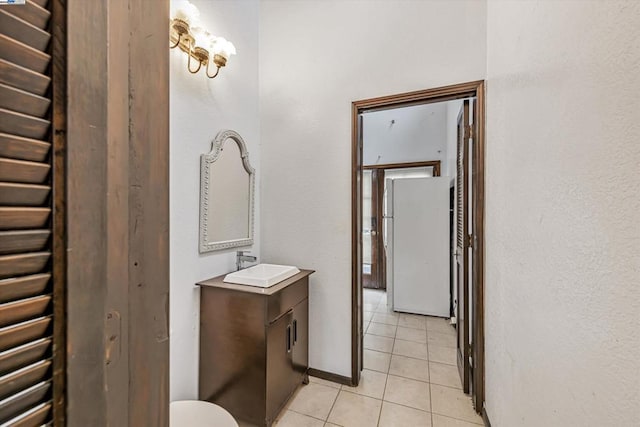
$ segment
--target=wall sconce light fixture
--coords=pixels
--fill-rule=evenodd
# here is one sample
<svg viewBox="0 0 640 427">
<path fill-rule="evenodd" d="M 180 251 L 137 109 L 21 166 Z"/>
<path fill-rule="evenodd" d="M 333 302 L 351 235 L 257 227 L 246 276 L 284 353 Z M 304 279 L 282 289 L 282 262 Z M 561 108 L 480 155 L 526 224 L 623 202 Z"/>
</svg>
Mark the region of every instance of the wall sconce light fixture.
<svg viewBox="0 0 640 427">
<path fill-rule="evenodd" d="M 215 79 L 221 68 L 225 66 L 230 56 L 236 54 L 236 50 L 233 44 L 222 37 L 215 37 L 201 26 L 199 19 L 200 14 L 197 8 L 187 0 L 173 1 L 170 28 L 170 49 L 178 47 L 188 55 L 187 69 L 190 73 L 195 74 L 204 66 L 207 77 Z M 212 63 L 216 67 L 215 71 L 210 71 Z M 197 65 L 192 66 L 192 61 L 197 61 Z"/>
</svg>

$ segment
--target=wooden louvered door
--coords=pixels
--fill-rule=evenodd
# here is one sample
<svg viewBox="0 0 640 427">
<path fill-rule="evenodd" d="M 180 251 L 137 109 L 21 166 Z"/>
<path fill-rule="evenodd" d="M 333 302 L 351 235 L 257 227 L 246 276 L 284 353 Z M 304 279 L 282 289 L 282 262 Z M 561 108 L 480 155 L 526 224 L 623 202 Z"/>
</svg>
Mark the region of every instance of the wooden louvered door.
<svg viewBox="0 0 640 427">
<path fill-rule="evenodd" d="M 456 308 L 457 340 L 457 364 L 464 392 L 469 392 L 470 380 L 469 341 L 469 270 L 468 251 L 469 247 L 468 234 L 468 208 L 469 190 L 468 186 L 469 168 L 469 161 L 468 157 L 470 133 L 469 118 L 469 100 L 464 100 L 458 117 L 457 132 L 457 165 L 456 188 L 456 251 L 457 285 L 457 304 Z"/>
<path fill-rule="evenodd" d="M 63 200 L 54 198 L 54 187 L 61 190 L 64 186 L 62 153 L 54 154 L 64 133 L 53 131 L 53 113 L 64 115 L 64 107 L 53 104 L 54 93 L 65 93 L 57 82 L 65 79 L 55 72 L 64 64 L 64 58 L 54 57 L 63 53 L 59 41 L 54 43 L 52 11 L 60 0 L 27 0 L 25 5 L 0 5 L 0 426 L 30 426 L 53 425 L 54 411 L 59 413 L 64 404 L 61 394 L 63 376 L 64 329 L 62 316 L 55 316 L 53 312 L 61 313 L 63 282 L 64 267 L 53 262 L 63 260 L 57 249 L 64 233 L 63 205 Z M 56 413 L 56 419 L 62 420 L 62 414 Z M 59 125 L 64 127 L 63 120 L 58 118 Z"/>
<path fill-rule="evenodd" d="M 479 109 L 480 103 L 476 97 L 471 102 L 472 122 L 470 135 L 471 141 L 471 201 L 470 242 L 472 263 L 470 277 L 471 282 L 470 299 L 470 310 L 472 314 L 470 321 L 471 345 L 470 353 L 471 377 L 470 389 L 476 411 L 482 410 L 484 401 L 484 326 L 483 311 L 484 297 L 482 284 L 484 275 L 484 246 L 481 242 L 481 238 L 484 234 L 484 159 L 483 144 L 480 140 L 480 133 L 477 129 L 480 115 Z"/>
</svg>

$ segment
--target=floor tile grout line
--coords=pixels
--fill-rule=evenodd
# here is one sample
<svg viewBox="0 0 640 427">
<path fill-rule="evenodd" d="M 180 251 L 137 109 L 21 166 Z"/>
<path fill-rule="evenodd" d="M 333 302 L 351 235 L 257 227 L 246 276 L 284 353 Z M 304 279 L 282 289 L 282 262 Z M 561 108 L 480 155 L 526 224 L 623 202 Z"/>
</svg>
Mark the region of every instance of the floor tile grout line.
<svg viewBox="0 0 640 427">
<path fill-rule="evenodd" d="M 430 364 L 429 343 L 429 330 L 427 325 L 425 332 L 427 343 L 427 366 L 429 381 L 429 404 L 430 412 L 431 426 L 433 427 L 434 422 L 433 419 L 433 395 L 431 385 L 431 379 L 432 381 L 431 374 Z"/>
<path fill-rule="evenodd" d="M 390 403 L 407 408 L 424 412 L 429 412 L 433 418 L 433 413 L 434 414 L 460 421 L 463 421 L 472 424 L 477 424 L 471 421 L 464 419 L 441 413 L 437 413 L 433 411 L 432 402 L 432 398 L 431 387 L 429 387 L 430 395 L 430 410 L 428 411 L 408 405 L 387 400 L 383 399 L 386 392 L 386 387 L 388 379 L 388 376 L 396 376 L 398 375 L 388 374 L 385 381 L 385 385 L 383 393 L 383 398 L 381 399 L 365 395 L 348 390 L 349 389 L 339 390 L 359 396 L 372 399 L 381 401 L 382 402 L 381 406 L 385 402 Z M 429 385 L 439 385 L 435 384 L 429 383 Z M 453 387 L 443 386 L 444 387 L 452 388 Z M 405 376 L 400 378 L 406 378 Z M 460 391 L 460 389 L 454 389 Z M 317 419 L 319 418 L 311 417 Z"/>
<path fill-rule="evenodd" d="M 428 343 L 419 342 L 417 341 L 407 340 L 399 338 L 396 338 L 397 340 L 402 341 L 415 343 L 419 344 L 423 344 L 427 345 Z"/>
<path fill-rule="evenodd" d="M 382 350 L 365 347 L 362 349 L 388 354 L 405 357 L 418 360 L 424 360 L 445 365 L 452 366 L 456 366 L 456 364 L 454 363 L 449 363 L 427 359 L 423 359 L 415 357 L 409 356 L 404 355 L 391 352 L 387 352 Z M 449 349 L 453 349 L 452 347 L 448 347 L 436 346 L 437 347 L 445 348 Z M 391 340 L 391 337 L 381 337 L 383 338 L 390 338 Z M 428 348 L 427 350 L 427 358 L 428 356 Z M 375 337 L 380 337 L 380 336 L 375 335 L 377 336 Z M 423 343 L 417 343 L 420 344 L 425 344 Z M 402 341 L 406 341 L 404 340 L 399 340 Z"/>
<path fill-rule="evenodd" d="M 344 390 L 339 390 L 358 396 L 360 396 L 371 399 L 381 401 L 381 408 L 385 402 L 422 412 L 426 412 L 430 414 L 433 424 L 433 414 L 437 415 L 454 420 L 461 421 L 471 424 L 476 425 L 483 425 L 466 419 L 464 419 L 445 414 L 434 412 L 432 406 L 430 406 L 430 411 L 426 411 L 422 409 L 413 407 L 405 404 L 394 402 L 387 400 L 383 399 L 379 399 L 369 396 L 356 393 L 346 389 Z M 305 415 L 320 421 L 325 421 L 325 423 L 329 423 L 328 419 L 324 420 L 314 417 L 295 411 L 291 410 L 293 412 L 303 415 Z M 335 404 L 335 400 L 329 413 L 330 414 Z M 430 394 L 430 405 L 431 403 L 431 391 Z M 385 384 L 385 393 L 386 391 L 386 382 Z M 380 416 L 379 414 L 378 425 L 379 423 Z M 384 392 L 383 395 L 384 398 Z M 337 402 L 337 396 L 336 399 Z"/>
<path fill-rule="evenodd" d="M 426 411 L 423 409 L 418 408 L 414 407 L 404 404 L 391 401 L 384 399 L 384 395 L 386 394 L 386 388 L 389 376 L 397 376 L 395 375 L 388 374 L 387 377 L 383 394 L 383 399 L 377 399 L 382 401 L 382 404 L 386 403 L 385 402 L 396 405 L 415 410 L 423 412 L 426 412 L 431 413 L 431 411 Z"/>
<path fill-rule="evenodd" d="M 388 380 L 389 375 L 388 372 L 385 376 L 385 384 L 383 388 L 383 390 L 378 418 L 376 425 L 379 427 L 381 416 L 382 410 L 384 403 L 384 399 L 386 391 L 386 388 Z M 394 341 L 394 346 L 395 344 L 395 339 Z"/>
<path fill-rule="evenodd" d="M 455 390 L 462 391 L 462 386 L 458 387 L 452 386 L 450 385 L 437 383 L 432 381 L 431 376 L 430 368 L 428 365 L 427 369 L 429 370 L 429 380 L 424 380 L 413 377 L 410 377 L 396 373 L 390 373 L 390 366 L 388 372 L 379 371 L 374 369 L 368 368 L 363 369 L 390 376 L 399 377 L 399 378 L 408 379 L 437 386 L 444 387 Z M 454 365 L 450 365 L 444 364 L 437 362 L 431 362 L 422 359 L 410 358 L 416 360 L 439 364 L 441 365 L 454 367 Z M 348 388 L 343 389 L 345 390 L 351 392 Z M 353 392 L 351 393 L 360 394 Z M 398 354 L 394 356 L 399 356 Z M 343 390 L 341 387 L 340 390 Z"/>
<path fill-rule="evenodd" d="M 412 377 L 409 377 L 393 373 L 388 373 L 388 375 L 405 379 L 407 379 L 423 383 L 432 384 L 428 381 L 426 381 Z"/>
<path fill-rule="evenodd" d="M 325 423 L 327 422 L 326 420 L 307 414 L 291 409 L 288 409 L 284 410 L 284 414 L 285 413 L 288 411 L 294 412 L 294 413 L 305 416 L 311 418 L 315 420 L 321 421 Z M 279 420 L 283 417 L 281 417 L 277 420 Z"/>
<path fill-rule="evenodd" d="M 342 388 L 339 388 L 337 393 L 336 396 L 333 401 L 330 409 L 325 420 L 324 419 L 325 424 L 327 423 L 332 411 L 333 411 L 334 408 L 341 391 L 342 391 Z"/>
<path fill-rule="evenodd" d="M 430 360 L 429 351 L 429 333 L 428 326 L 426 330 L 425 329 L 425 333 L 427 344 L 427 362 L 428 364 Z M 430 371 L 429 373 L 429 379 L 430 377 Z"/>
<path fill-rule="evenodd" d="M 431 385 L 439 386 L 440 387 L 444 387 L 462 392 L 465 396 L 470 397 L 470 396 L 463 392 L 462 388 L 459 388 L 446 385 L 435 383 L 430 382 Z"/>
<path fill-rule="evenodd" d="M 460 418 L 454 417 L 453 416 L 440 413 L 437 413 L 432 411 L 432 418 L 434 414 L 459 421 L 462 421 L 470 424 L 477 425 L 483 425 L 485 424 L 480 424 L 475 422 Z"/>
<path fill-rule="evenodd" d="M 456 364 L 443 362 L 427 359 L 423 359 L 415 357 L 389 352 L 384 351 L 365 347 L 364 349 L 367 350 L 374 351 L 382 353 L 389 354 L 393 356 L 399 356 L 417 360 L 426 361 L 434 363 L 438 363 L 443 365 L 452 366 L 457 366 Z"/>
<path fill-rule="evenodd" d="M 456 390 L 462 392 L 465 396 L 469 396 L 467 394 L 463 392 L 461 388 L 459 389 L 454 387 L 443 385 L 432 383 L 431 382 L 429 387 L 430 391 L 430 399 L 432 404 L 432 398 L 433 394 L 432 392 L 433 386 L 445 387 L 451 389 Z M 431 408 L 432 417 L 433 419 L 433 414 L 444 416 L 449 418 L 466 422 L 471 424 L 475 424 L 474 422 L 470 421 L 460 418 L 455 417 L 450 415 L 439 413 L 434 412 L 433 407 L 432 405 Z"/>
<path fill-rule="evenodd" d="M 383 394 L 382 405 L 386 400 L 384 399 L 389 376 L 391 375 L 402 378 L 427 383 L 429 388 L 430 414 L 432 426 L 434 421 L 434 414 L 455 420 L 466 422 L 475 425 L 477 421 L 472 421 L 445 414 L 435 413 L 433 409 L 433 394 L 432 392 L 433 386 L 445 387 L 448 389 L 463 393 L 462 388 L 443 384 L 432 383 L 431 374 L 431 364 L 439 364 L 443 366 L 455 367 L 457 363 L 447 363 L 441 361 L 431 360 L 431 356 L 429 351 L 431 347 L 446 348 L 455 350 L 455 346 L 441 345 L 428 342 L 429 338 L 440 335 L 453 336 L 457 341 L 457 336 L 454 328 L 445 330 L 441 327 L 429 327 L 429 321 L 432 316 L 426 316 L 427 321 L 424 329 L 420 328 L 412 328 L 406 325 L 400 326 L 400 317 L 398 317 L 398 323 L 395 324 L 396 328 L 395 336 L 393 342 L 391 353 L 374 349 L 368 349 L 368 350 L 386 354 L 390 354 L 390 363 L 394 356 L 403 357 L 416 360 L 426 361 L 428 370 L 429 380 L 425 382 L 416 378 L 407 377 L 390 373 L 390 366 L 386 374 L 385 383 Z M 402 327 L 419 330 L 423 330 L 426 338 L 427 359 L 423 359 L 394 353 L 396 340 L 405 341 L 421 344 L 419 341 L 397 339 L 398 327 Z M 412 407 L 391 402 L 391 403 L 426 412 L 418 408 L 412 408 Z M 372 316 L 379 312 L 377 310 L 382 304 L 381 300 L 376 307 L 376 311 Z M 381 412 L 380 412 L 378 423 L 379 425 Z M 403 313 L 394 313 L 400 316 Z M 386 311 L 382 314 L 390 313 Z M 481 423 L 476 425 L 482 425 Z"/>
<path fill-rule="evenodd" d="M 358 396 L 380 401 L 383 403 L 385 402 L 411 409 L 419 411 L 424 412 L 430 413 L 432 411 L 426 411 L 423 409 L 417 408 L 404 404 L 382 399 L 377 398 L 362 394 L 356 393 L 347 389 L 345 389 L 340 391 L 342 391 Z M 466 421 L 461 419 L 452 417 L 451 416 L 443 415 L 457 420 Z M 385 393 L 386 391 L 386 382 L 385 384 Z M 437 415 L 442 415 L 441 413 Z M 384 393 L 383 396 L 384 398 Z M 319 418 L 314 418 L 317 419 Z"/>
<path fill-rule="evenodd" d="M 408 405 L 391 401 L 382 399 L 377 399 L 375 400 L 380 400 L 384 403 L 389 403 L 394 405 L 401 406 L 405 408 L 407 408 L 419 411 L 424 412 L 430 413 L 430 411 L 426 411 L 422 409 L 413 407 Z M 442 414 L 437 414 L 440 415 Z"/>
</svg>

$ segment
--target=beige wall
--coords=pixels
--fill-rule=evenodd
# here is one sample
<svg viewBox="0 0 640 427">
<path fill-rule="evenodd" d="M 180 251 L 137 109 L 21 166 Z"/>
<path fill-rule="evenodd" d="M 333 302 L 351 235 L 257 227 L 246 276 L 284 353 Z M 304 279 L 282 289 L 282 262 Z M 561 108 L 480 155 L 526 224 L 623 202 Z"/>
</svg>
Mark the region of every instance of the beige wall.
<svg viewBox="0 0 640 427">
<path fill-rule="evenodd" d="M 202 71 L 194 75 L 187 71 L 187 56 L 178 49 L 171 50 L 170 61 L 170 268 L 170 323 L 171 333 L 170 376 L 171 400 L 198 399 L 199 335 L 199 290 L 194 283 L 235 270 L 235 249 L 200 254 L 198 250 L 200 175 L 200 155 L 210 151 L 212 140 L 221 129 L 236 130 L 246 142 L 250 162 L 257 172 L 256 185 L 259 189 L 260 163 L 258 89 L 258 30 L 259 8 L 258 0 L 226 1 L 190 0 L 200 10 L 202 23 L 215 34 L 232 40 L 239 54 L 231 57 L 228 64 L 215 79 L 208 79 Z M 253 247 L 238 248 L 259 255 L 260 230 L 259 213 L 260 193 L 258 189 L 256 196 L 255 238 Z"/>
<path fill-rule="evenodd" d="M 310 283 L 310 363 L 312 367 L 346 376 L 351 376 L 351 175 L 351 101 L 485 78 L 486 66 L 485 1 L 392 1 L 386 2 L 334 0 L 330 1 L 261 1 L 260 34 L 260 91 L 262 159 L 262 252 L 266 261 L 316 269 Z"/>
<path fill-rule="evenodd" d="M 171 163 L 171 328 L 172 398 L 196 398 L 198 303 L 193 281 L 233 268 L 233 254 L 197 255 L 197 158 L 220 127 L 233 127 L 247 139 L 253 163 L 259 160 L 261 248 L 264 261 L 317 269 L 311 280 L 311 367 L 350 376 L 351 256 L 350 167 L 351 101 L 487 78 L 486 251 L 486 342 L 487 408 L 494 427 L 635 425 L 640 417 L 639 323 L 640 201 L 640 131 L 637 113 L 640 109 L 640 2 L 592 1 L 481 1 L 270 1 L 254 2 L 201 2 L 197 6 L 210 10 L 218 31 L 233 40 L 239 50 L 221 80 L 204 84 L 184 71 L 183 55 L 172 56 Z M 259 62 L 256 45 L 259 22 Z"/>
<path fill-rule="evenodd" d="M 640 142 L 640 2 L 593 1 L 489 1 L 488 5 L 486 233 L 486 347 L 487 409 L 494 427 L 640 426 L 640 368 L 638 363 L 640 314 L 640 226 Z"/>
</svg>

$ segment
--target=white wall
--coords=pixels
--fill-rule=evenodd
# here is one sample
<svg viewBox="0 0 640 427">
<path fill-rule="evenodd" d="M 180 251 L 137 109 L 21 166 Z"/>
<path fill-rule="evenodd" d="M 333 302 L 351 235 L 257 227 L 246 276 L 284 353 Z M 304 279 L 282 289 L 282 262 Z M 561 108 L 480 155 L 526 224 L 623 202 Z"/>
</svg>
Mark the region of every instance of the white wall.
<svg viewBox="0 0 640 427">
<path fill-rule="evenodd" d="M 217 78 L 210 80 L 201 72 L 193 76 L 186 71 L 186 55 L 176 49 L 171 52 L 170 97 L 170 126 L 171 130 L 170 149 L 170 194 L 171 209 L 170 228 L 171 292 L 170 296 L 171 324 L 171 358 L 170 374 L 171 400 L 197 398 L 199 347 L 199 289 L 194 286 L 197 281 L 229 272 L 235 268 L 235 250 L 199 255 L 198 250 L 200 155 L 210 150 L 210 142 L 219 130 L 228 128 L 238 131 L 247 144 L 251 164 L 257 171 L 257 189 L 260 176 L 258 81 L 258 35 L 259 5 L 257 0 L 233 1 L 219 1 L 191 0 L 200 10 L 203 23 L 215 34 L 233 40 L 239 55 L 233 56 Z M 256 218 L 256 238 L 254 246 L 249 248 L 255 255 L 259 253 L 260 231 L 258 210 Z M 256 207 L 260 202 L 260 192 L 257 191 Z"/>
<path fill-rule="evenodd" d="M 265 260 L 316 269 L 310 283 L 310 365 L 315 368 L 346 376 L 351 376 L 351 332 L 351 101 L 485 78 L 486 68 L 485 1 L 380 2 L 332 0 L 323 2 L 261 1 L 260 38 L 260 87 L 262 159 L 262 251 Z M 451 22 L 459 22 L 459 27 L 453 33 Z"/>
<path fill-rule="evenodd" d="M 447 103 L 436 103 L 364 113 L 363 118 L 363 164 L 368 165 L 419 161 L 440 160 L 443 167 L 446 167 L 447 147 Z"/>
<path fill-rule="evenodd" d="M 533 1 L 526 2 L 490 1 L 488 7 L 488 56 L 486 200 L 486 387 L 488 412 L 493 426 L 640 426 L 640 368 L 638 363 L 640 312 L 640 228 L 638 224 L 640 208 L 640 117 L 640 1 L 569 2 Z"/>
</svg>

